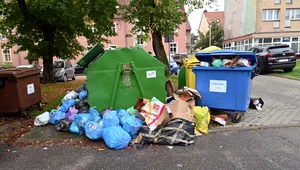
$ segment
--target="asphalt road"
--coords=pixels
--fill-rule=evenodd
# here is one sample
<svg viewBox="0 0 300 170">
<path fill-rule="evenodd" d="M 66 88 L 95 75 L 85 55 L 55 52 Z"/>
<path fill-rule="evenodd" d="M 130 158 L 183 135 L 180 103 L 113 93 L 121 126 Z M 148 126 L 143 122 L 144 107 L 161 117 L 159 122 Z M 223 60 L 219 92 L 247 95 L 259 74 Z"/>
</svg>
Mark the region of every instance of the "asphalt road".
<svg viewBox="0 0 300 170">
<path fill-rule="evenodd" d="M 146 169 L 202 169 L 200 170 L 211 169 L 239 170 L 248 169 L 258 170 L 295 169 L 299 169 L 300 165 L 300 127 L 291 127 L 289 128 L 284 128 L 244 131 L 235 131 L 215 133 L 196 137 L 195 144 L 186 147 L 182 146 L 178 146 L 170 147 L 161 145 L 149 146 L 139 150 L 133 148 L 121 150 L 111 150 L 107 148 L 103 150 L 84 148 L 79 148 L 67 145 L 63 146 L 41 147 L 9 147 L 4 145 L 0 145 L 0 169 L 23 169 L 64 169 L 68 170 L 91 169 L 111 169 L 115 170 L 120 169 Z M 10 152 L 5 151 L 10 148 Z"/>
</svg>

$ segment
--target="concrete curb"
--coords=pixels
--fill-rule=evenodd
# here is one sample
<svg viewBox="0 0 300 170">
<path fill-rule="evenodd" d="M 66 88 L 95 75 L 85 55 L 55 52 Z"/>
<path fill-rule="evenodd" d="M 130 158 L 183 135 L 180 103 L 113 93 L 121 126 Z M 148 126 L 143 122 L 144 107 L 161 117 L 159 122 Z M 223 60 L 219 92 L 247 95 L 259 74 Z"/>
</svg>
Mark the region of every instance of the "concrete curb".
<svg viewBox="0 0 300 170">
<path fill-rule="evenodd" d="M 300 127 L 300 123 L 296 123 L 298 124 L 288 124 L 272 125 L 257 125 L 259 126 L 255 125 L 246 127 L 225 127 L 227 126 L 220 128 L 211 129 L 207 132 L 212 133 L 224 132 L 233 131 L 242 131 L 257 130 L 261 129 L 278 128 L 295 127 Z"/>
</svg>

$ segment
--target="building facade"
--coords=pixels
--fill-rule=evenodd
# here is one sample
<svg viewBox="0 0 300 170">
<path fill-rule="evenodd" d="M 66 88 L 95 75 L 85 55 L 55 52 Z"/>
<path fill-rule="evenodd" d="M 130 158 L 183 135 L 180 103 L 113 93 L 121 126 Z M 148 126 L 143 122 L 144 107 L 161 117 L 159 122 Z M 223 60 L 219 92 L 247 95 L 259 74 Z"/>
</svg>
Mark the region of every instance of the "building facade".
<svg viewBox="0 0 300 170">
<path fill-rule="evenodd" d="M 300 51 L 300 0 L 246 0 L 248 1 L 225 0 L 225 20 L 223 49 L 247 50 L 254 46 L 259 45 L 282 44 L 287 44 L 295 51 L 299 53 Z"/>
<path fill-rule="evenodd" d="M 206 10 L 204 10 L 204 12 L 202 14 L 198 30 L 198 32 L 201 32 L 205 34 L 210 28 L 210 24 L 213 22 L 219 22 L 221 27 L 225 28 L 224 27 L 224 11 L 215 11 L 209 12 Z"/>
<path fill-rule="evenodd" d="M 146 50 L 154 54 L 151 40 L 148 42 L 143 41 L 138 35 L 133 35 L 131 38 L 125 35 L 129 34 L 132 28 L 132 25 L 126 22 L 121 17 L 115 16 L 114 26 L 110 28 L 118 34 L 113 37 L 108 37 L 111 43 L 104 43 L 103 45 L 105 49 L 119 48 L 124 47 L 131 47 L 137 44 L 141 46 Z M 180 25 L 176 31 L 178 35 L 174 37 L 173 41 L 169 43 L 163 42 L 165 49 L 167 55 L 172 55 L 180 53 L 191 54 L 191 29 L 190 25 L 187 20 L 187 22 Z M 19 47 L 15 46 L 9 50 L 1 49 L 1 45 L 0 47 L 1 51 L 0 56 L 0 64 L 7 63 L 11 64 L 14 66 L 32 64 L 38 64 L 42 66 L 42 59 L 34 60 L 30 60 L 26 59 L 28 52 L 23 52 L 15 53 Z M 85 37 L 78 37 L 77 39 L 86 50 L 93 45 L 89 45 Z M 85 50 L 81 55 L 77 56 L 76 59 L 71 60 L 71 63 L 76 63 L 86 52 Z M 5 43 L 7 40 L 5 34 L 1 34 L 0 44 Z M 118 0 L 122 3 L 128 3 L 129 0 Z M 163 37 L 163 41 L 166 39 Z M 56 57 L 54 60 L 58 60 Z"/>
</svg>

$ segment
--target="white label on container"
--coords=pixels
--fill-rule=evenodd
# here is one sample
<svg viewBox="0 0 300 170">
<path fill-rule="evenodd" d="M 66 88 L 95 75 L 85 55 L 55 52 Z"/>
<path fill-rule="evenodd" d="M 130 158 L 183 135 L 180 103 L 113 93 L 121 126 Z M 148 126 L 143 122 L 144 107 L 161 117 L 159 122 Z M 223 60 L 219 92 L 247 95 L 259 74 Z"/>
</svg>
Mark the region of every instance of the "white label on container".
<svg viewBox="0 0 300 170">
<path fill-rule="evenodd" d="M 226 93 L 227 89 L 227 81 L 223 80 L 210 80 L 209 91 L 211 92 L 215 92 Z"/>
<path fill-rule="evenodd" d="M 147 71 L 146 73 L 146 77 L 149 78 L 156 78 L 156 70 L 150 70 L 152 71 Z"/>
<path fill-rule="evenodd" d="M 30 94 L 34 93 L 35 91 L 33 82 L 32 84 L 28 84 L 27 87 L 27 93 Z"/>
</svg>

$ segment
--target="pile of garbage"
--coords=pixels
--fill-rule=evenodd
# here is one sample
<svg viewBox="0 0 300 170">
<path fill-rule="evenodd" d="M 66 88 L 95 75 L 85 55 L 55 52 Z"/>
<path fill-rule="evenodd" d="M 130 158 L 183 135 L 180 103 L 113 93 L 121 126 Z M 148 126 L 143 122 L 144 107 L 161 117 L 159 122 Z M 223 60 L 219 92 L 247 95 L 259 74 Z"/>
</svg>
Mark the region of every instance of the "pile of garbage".
<svg viewBox="0 0 300 170">
<path fill-rule="evenodd" d="M 62 100 L 61 105 L 54 109 L 50 112 L 46 112 L 36 117 L 34 122 L 35 126 L 41 126 L 49 123 L 53 124 L 58 131 L 74 133 L 80 135 L 85 135 L 91 140 L 103 140 L 109 148 L 116 149 L 122 149 L 131 144 L 147 144 L 182 145 L 186 146 L 194 143 L 194 138 L 195 134 L 208 133 L 209 121 L 213 120 L 225 126 L 227 117 L 217 116 L 210 115 L 210 109 L 205 106 L 195 106 L 196 100 L 202 101 L 202 97 L 197 90 L 186 87 L 178 90 L 171 96 L 167 97 L 165 104 L 154 97 L 151 99 L 139 98 L 134 106 L 124 109 L 113 110 L 112 108 L 108 108 L 101 112 L 90 106 L 87 101 L 88 96 L 88 92 L 84 84 L 76 91 L 68 92 Z"/>
<path fill-rule="evenodd" d="M 224 66 L 225 67 L 250 67 L 251 65 L 251 60 L 248 58 L 242 58 L 239 56 L 235 56 L 235 57 L 231 59 L 223 58 L 225 59 L 219 58 L 213 58 L 211 62 L 207 62 L 203 61 L 200 62 L 200 66 L 209 67 L 209 66 L 218 67 Z"/>
</svg>

